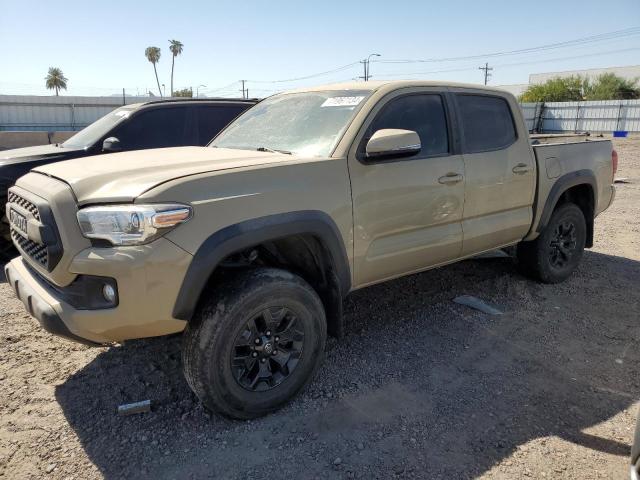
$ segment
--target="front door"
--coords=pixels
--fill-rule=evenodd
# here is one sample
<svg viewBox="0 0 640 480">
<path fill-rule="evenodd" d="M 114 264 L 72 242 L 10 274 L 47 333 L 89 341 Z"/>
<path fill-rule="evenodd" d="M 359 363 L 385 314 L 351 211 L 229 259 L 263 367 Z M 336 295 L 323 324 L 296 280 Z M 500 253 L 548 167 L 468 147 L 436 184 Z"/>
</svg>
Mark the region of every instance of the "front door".
<svg viewBox="0 0 640 480">
<path fill-rule="evenodd" d="M 395 92 L 375 107 L 357 138 L 350 152 L 348 161 L 352 186 L 354 225 L 354 283 L 359 287 L 423 269 L 458 258 L 462 247 L 462 229 L 461 224 L 464 200 L 464 162 L 462 156 L 454 152 L 446 97 L 444 92 L 429 88 L 413 88 Z M 403 129 L 417 132 L 421 142 L 421 151 L 413 156 L 384 160 L 370 160 L 365 155 L 366 141 L 379 129 Z"/>
</svg>

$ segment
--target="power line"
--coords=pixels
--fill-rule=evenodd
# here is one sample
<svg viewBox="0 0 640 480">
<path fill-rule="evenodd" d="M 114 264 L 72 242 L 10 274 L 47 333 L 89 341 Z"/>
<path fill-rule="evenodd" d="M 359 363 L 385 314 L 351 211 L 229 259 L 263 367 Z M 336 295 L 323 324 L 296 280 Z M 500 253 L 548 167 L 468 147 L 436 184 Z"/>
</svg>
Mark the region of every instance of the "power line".
<svg viewBox="0 0 640 480">
<path fill-rule="evenodd" d="M 309 79 L 345 70 L 346 69 L 358 64 L 360 62 L 358 61 L 330 70 L 309 75 L 301 77 L 287 79 L 275 80 L 247 80 L 248 82 L 257 83 L 284 83 L 289 82 Z"/>
<path fill-rule="evenodd" d="M 635 47 L 623 49 L 613 50 L 589 54 L 575 56 L 554 58 L 542 60 L 537 60 L 531 61 L 496 64 L 491 68 L 503 68 L 508 67 L 529 65 L 543 63 L 547 63 L 559 61 L 607 55 L 617 53 L 640 50 L 640 47 Z M 466 67 L 416 72 L 382 74 L 376 75 L 379 77 L 392 77 L 405 76 L 422 75 L 471 71 L 476 70 L 475 66 Z"/>
<path fill-rule="evenodd" d="M 515 62 L 504 64 L 500 64 L 494 65 L 497 67 L 507 67 L 529 65 L 541 63 L 545 63 L 582 58 L 594 57 L 599 56 L 625 52 L 632 51 L 636 51 L 640 50 L 640 47 L 631 47 L 633 48 L 620 49 L 588 54 L 573 56 L 554 58 L 552 59 L 536 60 L 524 62 Z"/>
<path fill-rule="evenodd" d="M 449 57 L 425 59 L 383 60 L 372 60 L 377 63 L 425 63 L 448 62 L 489 58 L 539 52 L 553 49 L 579 46 L 607 40 L 623 38 L 630 36 L 640 35 L 640 27 L 634 27 L 630 28 L 576 39 L 533 47 L 515 50 L 457 57 Z M 357 61 L 333 69 L 304 76 L 285 79 L 271 80 L 247 80 L 247 82 L 269 84 L 285 83 L 310 79 L 334 73 L 340 72 L 363 63 L 362 61 Z M 364 66 L 364 76 L 368 81 L 369 73 L 369 67 L 365 62 Z"/>
<path fill-rule="evenodd" d="M 522 54 L 581 45 L 613 39 L 623 38 L 640 34 L 640 27 L 634 27 L 632 28 L 590 36 L 571 40 L 527 48 L 508 51 L 496 52 L 466 56 L 423 59 L 401 59 L 381 60 L 375 62 L 377 63 L 431 63 L 481 59 Z"/>
<path fill-rule="evenodd" d="M 235 81 L 223 87 L 212 89 L 203 90 L 204 95 L 205 94 L 209 94 L 218 92 L 229 89 L 235 86 L 235 85 L 239 82 Z"/>
</svg>

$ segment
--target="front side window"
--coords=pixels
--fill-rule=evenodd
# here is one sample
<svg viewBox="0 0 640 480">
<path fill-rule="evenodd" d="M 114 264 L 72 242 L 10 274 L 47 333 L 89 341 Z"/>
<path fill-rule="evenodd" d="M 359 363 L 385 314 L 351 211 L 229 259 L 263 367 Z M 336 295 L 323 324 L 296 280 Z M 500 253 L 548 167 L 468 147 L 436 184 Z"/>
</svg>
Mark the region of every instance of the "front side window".
<svg viewBox="0 0 640 480">
<path fill-rule="evenodd" d="M 63 143 L 63 147 L 76 148 L 88 148 L 92 146 L 98 141 L 108 134 L 110 130 L 120 123 L 125 121 L 135 109 L 137 107 L 121 107 L 104 116 L 77 133 Z"/>
<path fill-rule="evenodd" d="M 414 131 L 420 136 L 421 146 L 420 157 L 446 155 L 449 151 L 449 142 L 445 110 L 442 98 L 439 94 L 411 94 L 394 99 L 385 105 L 374 121 L 369 129 L 370 135 L 381 129 L 401 129 Z"/>
<path fill-rule="evenodd" d="M 357 112 L 362 106 L 371 92 L 367 90 L 335 90 L 294 93 L 277 95 L 264 100 L 245 112 L 220 134 L 209 146 L 213 147 L 252 150 L 265 149 L 287 152 L 314 157 L 321 157 L 330 155 Z"/>
<path fill-rule="evenodd" d="M 481 95 L 458 94 L 457 99 L 463 132 L 464 133 L 465 153 L 473 153 L 496 150 L 505 148 L 515 142 L 517 138 L 510 107 L 506 100 L 500 97 Z"/>
<path fill-rule="evenodd" d="M 128 150 L 185 146 L 190 144 L 186 129 L 187 107 L 172 107 L 170 108 L 158 108 L 140 112 L 121 125 L 113 132 L 113 136 L 118 138 L 123 149 Z"/>
</svg>

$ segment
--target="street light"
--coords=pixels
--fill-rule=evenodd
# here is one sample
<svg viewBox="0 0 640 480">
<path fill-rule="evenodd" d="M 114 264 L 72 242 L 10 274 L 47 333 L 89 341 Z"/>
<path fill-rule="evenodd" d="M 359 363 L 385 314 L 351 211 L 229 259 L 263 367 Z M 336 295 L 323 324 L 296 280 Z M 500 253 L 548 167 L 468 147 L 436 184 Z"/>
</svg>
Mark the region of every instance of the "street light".
<svg viewBox="0 0 640 480">
<path fill-rule="evenodd" d="M 197 86 L 196 97 L 197 98 L 199 98 L 199 88 L 201 87 L 205 87 L 206 89 L 206 85 L 200 84 L 202 85 Z"/>
<path fill-rule="evenodd" d="M 161 84 L 163 88 L 163 96 L 167 97 L 166 96 L 166 88 L 164 83 L 162 84 Z"/>
<path fill-rule="evenodd" d="M 365 62 L 365 72 L 364 81 L 368 81 L 370 77 L 370 61 L 371 57 L 379 57 L 382 55 L 375 53 L 374 54 L 370 54 L 367 58 Z"/>
</svg>

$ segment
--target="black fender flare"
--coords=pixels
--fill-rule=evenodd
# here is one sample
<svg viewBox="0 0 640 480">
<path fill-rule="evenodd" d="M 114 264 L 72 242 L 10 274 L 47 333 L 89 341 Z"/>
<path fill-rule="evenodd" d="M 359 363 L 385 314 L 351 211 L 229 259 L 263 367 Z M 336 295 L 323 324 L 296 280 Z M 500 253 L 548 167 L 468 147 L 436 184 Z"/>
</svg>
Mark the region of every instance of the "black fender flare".
<svg viewBox="0 0 640 480">
<path fill-rule="evenodd" d="M 563 194 L 569 189 L 579 185 L 586 184 L 592 186 L 593 195 L 594 211 L 597 205 L 597 181 L 595 175 L 591 170 L 584 169 L 565 174 L 558 179 L 553 186 L 550 191 L 544 206 L 536 231 L 539 233 L 546 227 L 557 204 Z M 586 219 L 588 223 L 594 219 Z"/>
<path fill-rule="evenodd" d="M 173 311 L 173 318 L 187 321 L 191 319 L 196 309 L 200 296 L 212 273 L 222 260 L 232 254 L 262 243 L 298 234 L 309 234 L 317 237 L 328 250 L 339 284 L 343 296 L 349 292 L 351 287 L 351 273 L 344 243 L 337 225 L 329 215 L 320 211 L 307 210 L 271 215 L 252 219 L 228 226 L 214 233 L 205 240 L 195 253 L 179 291 Z"/>
<path fill-rule="evenodd" d="M 591 170 L 585 169 L 568 173 L 560 177 L 555 183 L 551 189 L 548 196 L 535 232 L 541 233 L 547 225 L 556 206 L 562 195 L 568 190 L 573 187 L 581 185 L 588 185 L 591 187 L 593 196 L 593 211 L 591 216 L 586 215 L 585 218 L 587 226 L 587 232 L 586 247 L 589 248 L 593 246 L 595 209 L 597 208 L 598 196 L 597 182 L 595 174 Z"/>
</svg>

